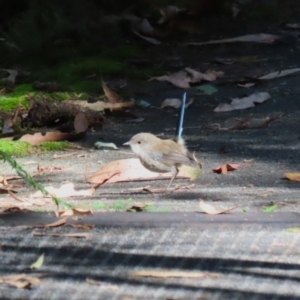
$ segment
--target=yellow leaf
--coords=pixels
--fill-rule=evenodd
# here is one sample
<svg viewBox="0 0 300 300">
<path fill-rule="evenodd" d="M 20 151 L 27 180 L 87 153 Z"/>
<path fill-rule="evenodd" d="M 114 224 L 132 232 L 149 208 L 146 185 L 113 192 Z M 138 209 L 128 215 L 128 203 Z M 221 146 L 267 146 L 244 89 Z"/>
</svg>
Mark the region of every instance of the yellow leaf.
<svg viewBox="0 0 300 300">
<path fill-rule="evenodd" d="M 292 181 L 300 181 L 300 173 L 286 173 L 284 174 L 285 178 L 286 178 Z"/>
<path fill-rule="evenodd" d="M 37 260 L 37 261 L 32 264 L 31 264 L 29 268 L 32 269 L 38 269 L 43 265 L 44 261 L 44 254 L 42 254 Z"/>
</svg>

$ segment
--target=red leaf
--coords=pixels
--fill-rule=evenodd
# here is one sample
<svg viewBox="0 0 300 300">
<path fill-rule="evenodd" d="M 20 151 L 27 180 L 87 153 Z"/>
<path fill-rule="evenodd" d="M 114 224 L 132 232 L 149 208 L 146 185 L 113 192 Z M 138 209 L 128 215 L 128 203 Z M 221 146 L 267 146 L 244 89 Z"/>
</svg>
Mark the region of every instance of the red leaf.
<svg viewBox="0 0 300 300">
<path fill-rule="evenodd" d="M 240 165 L 241 164 L 225 164 L 223 165 L 222 165 L 214 169 L 213 168 L 213 172 L 225 175 L 229 171 L 233 171 L 237 169 Z"/>
</svg>

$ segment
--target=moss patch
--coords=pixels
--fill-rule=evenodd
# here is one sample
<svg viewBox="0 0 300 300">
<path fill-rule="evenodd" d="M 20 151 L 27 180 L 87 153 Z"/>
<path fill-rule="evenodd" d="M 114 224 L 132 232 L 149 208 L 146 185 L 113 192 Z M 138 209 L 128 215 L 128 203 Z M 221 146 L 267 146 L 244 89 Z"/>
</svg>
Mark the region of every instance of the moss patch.
<svg viewBox="0 0 300 300">
<path fill-rule="evenodd" d="M 34 149 L 29 143 L 25 142 L 17 141 L 1 140 L 0 138 L 0 150 L 1 150 L 12 156 L 25 156 L 33 153 L 34 151 Z"/>
<path fill-rule="evenodd" d="M 11 92 L 6 94 L 0 95 L 0 111 L 3 111 L 8 112 L 14 109 L 19 105 L 23 105 L 21 106 L 26 107 L 30 104 L 29 103 L 26 99 L 28 96 L 32 96 L 35 94 L 30 84 L 24 84 L 17 87 Z"/>
<path fill-rule="evenodd" d="M 18 141 L 13 141 L 4 139 L 0 139 L 0 150 L 1 150 L 12 156 L 18 156 L 16 157 L 25 156 L 35 153 L 53 151 L 59 151 L 67 149 L 71 148 L 70 143 L 64 141 L 52 142 L 46 142 L 38 146 L 33 146 L 26 142 Z"/>
<path fill-rule="evenodd" d="M 65 141 L 58 141 L 56 142 L 45 142 L 40 145 L 39 144 L 39 149 L 41 149 L 41 151 L 56 151 L 68 149 L 71 147 L 70 143 L 69 143 Z"/>
</svg>

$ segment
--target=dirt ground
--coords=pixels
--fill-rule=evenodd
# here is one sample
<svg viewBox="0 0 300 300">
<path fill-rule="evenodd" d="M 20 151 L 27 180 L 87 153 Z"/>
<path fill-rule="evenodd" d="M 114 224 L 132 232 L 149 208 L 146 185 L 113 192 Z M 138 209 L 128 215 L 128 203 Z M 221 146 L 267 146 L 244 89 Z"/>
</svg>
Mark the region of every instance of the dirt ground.
<svg viewBox="0 0 300 300">
<path fill-rule="evenodd" d="M 244 28 L 234 26 L 234 20 L 221 33 L 201 36 L 201 40 L 230 37 L 261 32 L 282 35 L 282 39 L 271 44 L 257 43 L 238 43 L 198 46 L 185 46 L 183 43 L 200 40 L 194 36 L 180 37 L 180 43 L 173 40 L 168 41 L 159 46 L 146 46 L 144 58 L 133 62 L 159 66 L 163 65 L 167 70 L 174 71 L 187 67 L 203 71 L 212 69 L 225 72 L 223 76 L 212 83 L 218 90 L 214 95 L 204 95 L 194 87 L 187 90 L 188 99 L 194 98 L 194 102 L 186 111 L 183 134 L 189 149 L 196 152 L 197 156 L 203 163 L 203 171 L 200 177 L 192 182 L 177 179 L 175 184 L 192 185 L 187 189 L 179 189 L 165 195 L 153 196 L 145 192 L 129 192 L 133 188 L 149 186 L 153 189 L 163 187 L 168 183 L 163 180 L 144 182 L 129 182 L 113 184 L 106 184 L 100 187 L 93 196 L 79 199 L 66 199 L 86 208 L 99 201 L 113 208 L 115 202 L 131 198 L 136 202 L 154 204 L 157 210 L 178 211 L 197 211 L 199 198 L 223 208 L 239 205 L 238 211 L 260 211 L 273 203 L 278 205 L 276 212 L 289 211 L 300 211 L 299 198 L 299 183 L 283 179 L 285 172 L 299 172 L 300 144 L 300 137 L 299 73 L 284 77 L 261 82 L 250 88 L 239 87 L 236 82 L 249 77 L 256 77 L 275 71 L 299 67 L 300 47 L 297 31 L 283 30 L 280 24 L 256 25 L 252 23 Z M 60 172 L 49 173 L 37 178 L 41 183 L 58 187 L 64 182 L 73 182 L 76 189 L 89 187 L 85 180 L 85 167 L 90 175 L 104 164 L 118 159 L 134 157 L 130 150 L 121 145 L 138 132 L 150 132 L 166 138 L 174 137 L 178 111 L 174 109 L 159 109 L 160 105 L 165 98 L 181 98 L 184 90 L 177 88 L 166 82 L 146 81 L 141 85 L 128 79 L 126 88 L 131 91 L 133 99 L 149 101 L 152 107 L 131 109 L 132 113 L 145 121 L 138 123 L 128 122 L 127 118 L 108 118 L 101 132 L 90 133 L 80 144 L 85 148 L 76 152 L 86 154 L 79 159 L 76 155 L 65 158 L 53 159 L 54 153 L 17 159 L 28 172 L 34 172 L 38 163 L 42 166 L 58 166 L 64 169 Z M 269 92 L 272 99 L 248 109 L 217 113 L 212 110 L 220 103 L 229 103 L 231 98 L 247 96 L 257 92 Z M 221 130 L 236 124 L 241 120 L 252 114 L 251 126 L 261 124 L 270 117 L 276 116 L 282 113 L 287 113 L 283 117 L 270 123 L 267 127 L 256 129 L 232 130 Z M 238 169 L 225 175 L 213 174 L 212 169 L 227 163 L 241 164 Z M 93 150 L 93 143 L 98 140 L 115 143 L 121 150 Z M 218 58 L 237 60 L 231 64 L 221 64 L 214 62 Z M 6 163 L 0 167 L 6 175 L 10 168 Z M 19 195 L 28 195 L 31 191 L 27 188 L 20 191 Z M 37 162 L 32 164 L 24 164 L 29 161 Z"/>
<path fill-rule="evenodd" d="M 145 50 L 145 58 L 136 62 L 158 67 L 162 65 L 173 72 L 187 66 L 202 71 L 213 69 L 224 72 L 224 76 L 212 83 L 218 90 L 214 95 L 203 95 L 194 87 L 187 90 L 188 98 L 194 98 L 194 102 L 186 111 L 183 134 L 190 150 L 194 151 L 203 164 L 203 171 L 200 177 L 192 182 L 178 178 L 173 185 L 188 186 L 163 195 L 154 196 L 146 192 L 134 192 L 130 189 L 149 186 L 154 189 L 166 186 L 167 180 L 125 182 L 100 186 L 93 196 L 64 199 L 78 207 L 96 210 L 106 205 L 105 211 L 116 211 L 119 202 L 132 198 L 131 203 L 153 203 L 153 210 L 149 213 L 100 213 L 83 217 L 81 222 L 96 225 L 89 232 L 91 239 L 58 238 L 51 236 L 32 236 L 32 224 L 50 223 L 56 219 L 52 213 L 26 213 L 2 215 L 0 219 L 1 247 L 1 275 L 26 273 L 42 275 L 41 284 L 30 289 L 16 289 L 0 284 L 0 299 L 234 299 L 299 299 L 299 217 L 300 208 L 299 183 L 283 179 L 285 172 L 299 172 L 300 146 L 300 84 L 300 73 L 267 81 L 261 82 L 250 88 L 239 87 L 236 82 L 248 76 L 259 76 L 270 72 L 300 67 L 300 46 L 298 32 L 283 30 L 279 23 L 267 22 L 258 24 L 253 20 L 237 25 L 232 21 L 215 24 L 216 28 L 200 37 L 188 36 L 168 41 L 159 46 L 144 45 L 144 41 L 136 40 Z M 133 98 L 150 102 L 152 107 L 131 109 L 132 113 L 145 120 L 140 123 L 131 123 L 125 118 L 108 118 L 101 131 L 88 134 L 85 139 L 79 142 L 82 149 L 74 149 L 63 152 L 34 155 L 16 160 L 30 173 L 35 172 L 38 164 L 42 167 L 51 166 L 61 167 L 62 171 L 49 172 L 34 178 L 41 184 L 59 187 L 62 183 L 73 182 L 76 189 L 86 189 L 92 186 L 84 180 L 104 164 L 119 159 L 135 157 L 131 150 L 121 145 L 138 132 L 150 132 L 168 138 L 174 137 L 178 111 L 174 109 L 159 109 L 161 103 L 165 98 L 182 97 L 183 90 L 164 82 L 146 82 L 139 84 L 128 79 L 127 89 L 132 91 Z M 249 43 L 238 43 L 190 47 L 184 46 L 186 42 L 224 38 L 260 32 L 283 35 L 283 39 L 271 44 Z M 229 103 L 231 98 L 246 96 L 256 92 L 269 92 L 272 98 L 252 108 L 222 113 L 212 111 L 219 103 Z M 133 275 L 134 271 L 151 269 L 172 271 L 204 272 L 204 278 L 188 278 L 182 274 L 180 278 L 141 278 Z M 267 127 L 257 129 L 223 130 L 252 114 L 250 126 L 260 124 L 268 118 L 286 112 L 283 117 L 270 123 Z M 198 214 L 200 198 L 220 209 L 240 206 L 229 214 L 214 216 Z M 227 163 L 241 164 L 238 169 L 225 175 L 214 174 L 212 169 Z M 94 150 L 93 145 L 97 140 L 115 143 L 121 150 Z M 77 233 L 78 229 L 64 226 L 52 229 L 41 229 L 41 233 Z M 26 272 L 41 253 L 45 253 L 45 262 L 41 269 Z M 18 197 L 26 199 L 34 190 L 26 186 L 18 190 Z M 1 174 L 14 174 L 9 165 L 0 162 Z M 233 64 L 225 65 L 214 62 L 216 58 L 236 59 Z M 54 205 L 27 208 L 41 211 L 55 209 Z M 273 203 L 277 205 L 276 211 L 268 214 L 262 211 Z M 2 204 L 12 201 L 9 195 L 1 195 Z M 73 156 L 58 158 L 54 156 L 74 152 Z M 98 281 L 99 285 L 89 285 L 87 278 Z M 287 232 L 287 228 L 298 230 L 296 233 Z"/>
</svg>

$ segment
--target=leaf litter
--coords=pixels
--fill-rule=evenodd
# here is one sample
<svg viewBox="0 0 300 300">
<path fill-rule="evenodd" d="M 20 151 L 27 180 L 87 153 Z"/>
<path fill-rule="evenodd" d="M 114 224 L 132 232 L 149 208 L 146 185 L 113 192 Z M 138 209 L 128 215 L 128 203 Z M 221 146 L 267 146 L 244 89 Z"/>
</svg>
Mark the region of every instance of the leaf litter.
<svg viewBox="0 0 300 300">
<path fill-rule="evenodd" d="M 233 210 L 239 207 L 240 206 L 236 206 L 228 209 L 222 210 L 218 210 L 213 206 L 205 202 L 205 201 L 201 199 L 200 198 L 199 203 L 201 210 L 207 214 L 212 215 L 224 214 Z"/>
<path fill-rule="evenodd" d="M 255 107 L 255 103 L 259 103 L 259 104 L 264 102 L 271 98 L 270 94 L 266 92 L 262 92 L 258 93 L 255 93 L 247 97 L 241 98 L 236 98 L 231 100 L 233 101 L 229 104 L 225 103 L 223 103 L 217 106 L 214 110 L 216 112 L 226 112 L 236 110 L 240 110 Z"/>
<path fill-rule="evenodd" d="M 229 172 L 227 171 L 233 171 L 237 169 L 240 165 L 241 164 L 226 164 L 222 165 L 214 169 L 213 168 L 213 172 L 225 175 Z"/>
<path fill-rule="evenodd" d="M 160 173 L 152 172 L 146 169 L 140 162 L 139 158 L 133 158 L 127 159 L 113 161 L 109 163 L 102 167 L 86 180 L 90 183 L 102 184 L 107 183 L 112 183 L 128 181 L 151 180 L 161 179 L 166 178 L 171 178 L 171 173 Z M 200 168 L 195 168 L 188 166 L 183 165 L 179 168 L 179 172 L 177 178 L 187 178 L 193 180 L 199 176 L 201 172 Z"/>
<path fill-rule="evenodd" d="M 224 74 L 222 71 L 217 71 L 210 69 L 203 73 L 199 71 L 189 68 L 185 68 L 185 70 L 183 70 L 173 73 L 166 75 L 155 77 L 150 78 L 148 81 L 154 81 L 152 80 L 163 81 L 167 81 L 179 88 L 187 89 L 191 87 L 189 83 L 198 83 L 202 81 L 215 81 L 216 79 Z"/>
<path fill-rule="evenodd" d="M 41 282 L 39 278 L 37 276 L 41 276 L 39 275 L 34 275 L 36 276 L 26 274 L 17 274 L 15 275 L 10 275 L 0 276 L 0 284 L 9 285 L 18 288 L 23 289 L 27 289 L 31 288 L 32 285 L 39 285 Z"/>
</svg>

